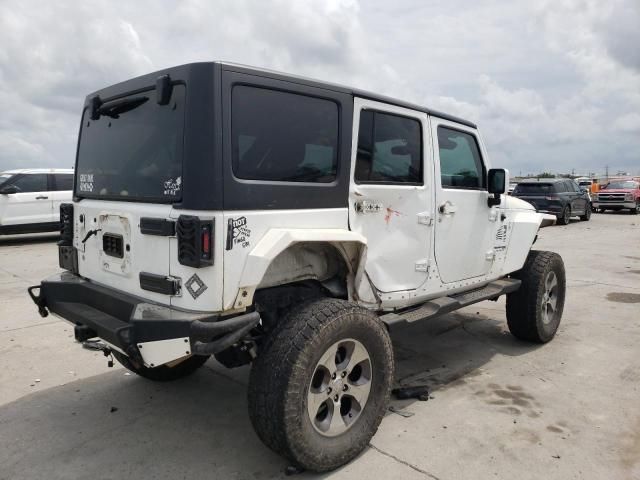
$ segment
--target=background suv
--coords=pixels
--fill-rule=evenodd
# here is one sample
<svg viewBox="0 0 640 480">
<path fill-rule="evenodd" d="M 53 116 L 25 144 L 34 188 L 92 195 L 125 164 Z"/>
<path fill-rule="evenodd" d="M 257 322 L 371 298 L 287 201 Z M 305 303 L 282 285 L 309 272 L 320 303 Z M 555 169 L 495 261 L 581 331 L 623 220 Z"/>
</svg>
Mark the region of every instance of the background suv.
<svg viewBox="0 0 640 480">
<path fill-rule="evenodd" d="M 23 169 L 21 170 L 12 170 L 0 173 L 0 235 L 7 234 L 33 233 L 60 230 L 60 203 L 71 201 L 72 195 L 74 173 L 73 169 Z"/>
<path fill-rule="evenodd" d="M 520 182 L 516 187 L 512 195 L 528 202 L 534 206 L 538 212 L 556 215 L 558 224 L 565 225 L 569 223 L 570 217 L 579 216 L 581 220 L 589 221 L 591 214 L 591 205 L 589 195 L 579 187 L 575 181 L 570 179 L 546 179 L 542 180 L 531 180 Z"/>
</svg>

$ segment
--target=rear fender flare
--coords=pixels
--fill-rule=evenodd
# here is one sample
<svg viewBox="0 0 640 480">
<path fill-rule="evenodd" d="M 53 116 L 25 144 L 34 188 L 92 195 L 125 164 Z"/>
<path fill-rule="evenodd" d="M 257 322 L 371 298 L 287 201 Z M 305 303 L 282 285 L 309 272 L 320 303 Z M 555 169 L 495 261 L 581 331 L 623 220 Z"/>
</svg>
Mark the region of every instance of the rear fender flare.
<svg viewBox="0 0 640 480">
<path fill-rule="evenodd" d="M 291 246 L 300 242 L 309 243 L 316 242 L 329 244 L 335 247 L 345 262 L 349 271 L 348 286 L 349 298 L 357 300 L 362 297 L 368 302 L 376 300 L 364 270 L 367 248 L 367 241 L 365 237 L 355 232 L 343 229 L 270 229 L 247 255 L 240 279 L 236 297 L 233 305 L 233 309 L 244 309 L 252 304 L 254 295 L 272 261 L 281 253 Z"/>
</svg>

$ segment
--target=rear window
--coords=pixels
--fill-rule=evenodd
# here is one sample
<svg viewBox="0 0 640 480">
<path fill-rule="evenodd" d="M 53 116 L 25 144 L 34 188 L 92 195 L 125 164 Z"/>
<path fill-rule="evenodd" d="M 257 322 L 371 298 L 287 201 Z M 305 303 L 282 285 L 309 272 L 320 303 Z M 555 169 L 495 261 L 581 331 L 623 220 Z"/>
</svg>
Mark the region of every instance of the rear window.
<svg viewBox="0 0 640 480">
<path fill-rule="evenodd" d="M 92 121 L 89 109 L 84 111 L 78 154 L 75 194 L 81 197 L 170 203 L 180 201 L 182 192 L 182 161 L 185 100 L 186 94 L 184 85 L 173 85 L 170 102 L 166 105 L 159 105 L 156 101 L 156 92 L 152 90 L 121 98 L 104 104 L 100 110 L 100 118 Z"/>
<path fill-rule="evenodd" d="M 555 192 L 553 184 L 549 183 L 545 183 L 523 184 L 521 183 L 516 186 L 513 193 L 516 194 L 536 194 L 540 193 L 542 194 L 551 193 Z"/>
<path fill-rule="evenodd" d="M 246 86 L 234 86 L 232 94 L 232 162 L 234 175 L 239 179 L 292 182 L 313 182 L 326 183 L 336 179 L 339 120 L 338 106 L 334 101 L 286 92 Z"/>
</svg>

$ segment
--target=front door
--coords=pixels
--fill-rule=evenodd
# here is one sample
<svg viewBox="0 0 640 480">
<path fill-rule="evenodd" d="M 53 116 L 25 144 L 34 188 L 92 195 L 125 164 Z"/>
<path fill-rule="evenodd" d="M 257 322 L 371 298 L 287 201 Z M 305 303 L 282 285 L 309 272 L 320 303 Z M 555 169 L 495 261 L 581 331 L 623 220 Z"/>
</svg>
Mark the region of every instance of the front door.
<svg viewBox="0 0 640 480">
<path fill-rule="evenodd" d="M 420 112 L 363 99 L 355 98 L 351 181 L 349 197 L 349 214 L 350 228 L 367 238 L 366 274 L 379 292 L 396 292 L 416 289 L 426 281 L 430 247 L 433 199 L 431 150 L 429 141 L 428 116 Z"/>
<path fill-rule="evenodd" d="M 489 208 L 487 201 L 486 174 L 488 167 L 483 158 L 481 146 L 475 129 L 432 117 L 432 133 L 440 174 L 436 195 L 437 217 L 435 239 L 435 257 L 441 279 L 445 283 L 458 282 L 488 274 L 493 262 L 494 253 L 492 249 L 498 212 L 497 207 Z"/>
</svg>

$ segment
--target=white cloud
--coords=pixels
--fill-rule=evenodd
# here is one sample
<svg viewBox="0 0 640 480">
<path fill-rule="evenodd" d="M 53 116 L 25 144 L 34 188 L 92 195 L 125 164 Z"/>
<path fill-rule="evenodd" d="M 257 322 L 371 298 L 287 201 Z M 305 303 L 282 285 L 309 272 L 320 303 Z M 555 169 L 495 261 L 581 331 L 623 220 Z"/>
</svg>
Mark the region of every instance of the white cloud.
<svg viewBox="0 0 640 480">
<path fill-rule="evenodd" d="M 282 0 L 184 0 L 145 0 L 114 4 L 109 0 L 40 2 L 28 0 L 5 0 L 0 7 L 0 169 L 24 165 L 69 165 L 73 160 L 81 105 L 86 94 L 110 84 L 157 69 L 187 62 L 220 59 L 266 67 L 370 89 L 476 120 L 484 133 L 494 164 L 502 163 L 514 170 L 567 169 L 575 167 L 594 170 L 609 162 L 615 168 L 640 169 L 640 139 L 636 133 L 640 109 L 639 4 L 634 0 L 615 0 L 605 3 L 594 0 L 547 0 L 534 6 L 497 0 L 439 2 L 371 0 L 286 1 Z"/>
</svg>

